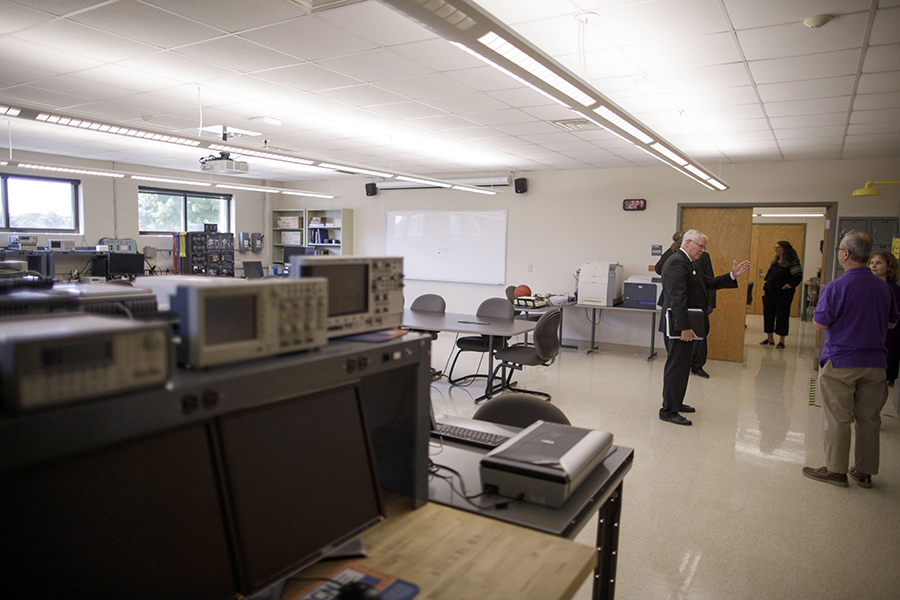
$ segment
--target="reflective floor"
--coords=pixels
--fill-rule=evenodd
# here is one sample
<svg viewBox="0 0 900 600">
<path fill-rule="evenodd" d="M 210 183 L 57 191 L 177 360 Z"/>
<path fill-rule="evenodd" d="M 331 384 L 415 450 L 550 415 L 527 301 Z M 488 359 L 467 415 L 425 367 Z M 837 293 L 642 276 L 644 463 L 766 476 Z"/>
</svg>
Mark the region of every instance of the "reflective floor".
<svg viewBox="0 0 900 600">
<path fill-rule="evenodd" d="M 563 350 L 554 366 L 529 369 L 518 376 L 519 386 L 549 392 L 574 425 L 611 431 L 617 444 L 635 448 L 634 464 L 624 483 L 616 595 L 621 600 L 859 599 L 900 599 L 900 420 L 894 407 L 899 389 L 894 389 L 882 416 L 880 475 L 873 478 L 874 488 L 841 488 L 803 478 L 801 467 L 824 465 L 822 408 L 815 396 L 814 345 L 814 326 L 794 318 L 784 351 L 757 345 L 764 337 L 761 316 L 748 315 L 744 362 L 708 361 L 709 380 L 691 377 L 685 402 L 697 408 L 692 427 L 678 426 L 658 420 L 665 353 L 648 363 L 645 348 L 632 353 L 611 349 L 588 355 L 584 351 Z M 435 412 L 470 417 L 476 408 L 472 401 L 484 388 L 448 386 L 445 378 L 431 387 Z M 455 335 L 443 333 L 434 344 L 433 365 L 442 369 Z M 471 352 L 460 359 L 455 376 L 474 371 L 478 360 Z M 595 529 L 585 528 L 576 541 L 593 545 Z M 590 587 L 586 584 L 575 597 L 580 600 L 590 598 Z"/>
</svg>

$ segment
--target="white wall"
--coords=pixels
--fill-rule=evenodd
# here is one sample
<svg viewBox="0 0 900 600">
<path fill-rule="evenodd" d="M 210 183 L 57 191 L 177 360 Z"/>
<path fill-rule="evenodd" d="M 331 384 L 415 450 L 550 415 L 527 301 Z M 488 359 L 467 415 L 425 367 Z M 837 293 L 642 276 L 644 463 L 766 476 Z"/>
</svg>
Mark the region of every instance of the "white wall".
<svg viewBox="0 0 900 600">
<path fill-rule="evenodd" d="M 365 177 L 316 182 L 288 183 L 283 186 L 335 193 L 333 200 L 303 199 L 235 191 L 235 231 L 262 231 L 270 236 L 270 207 L 328 208 L 354 209 L 354 246 L 356 255 L 384 255 L 386 211 L 404 209 L 508 209 L 507 283 L 525 283 L 538 293 L 574 293 L 574 271 L 584 262 L 592 260 L 616 260 L 624 265 L 625 276 L 647 273 L 658 257 L 651 256 L 651 245 L 668 245 L 676 225 L 679 205 L 692 204 L 763 206 L 769 204 L 820 206 L 825 203 L 838 202 L 838 216 L 898 216 L 900 212 L 900 186 L 884 186 L 880 197 L 851 197 L 851 193 L 869 180 L 900 180 L 900 163 L 895 159 L 850 160 L 722 165 L 720 176 L 733 188 L 725 192 L 713 192 L 665 167 L 536 172 L 523 174 L 528 180 L 528 192 L 518 196 L 509 186 L 493 197 L 457 191 L 437 190 L 386 190 L 371 198 L 365 195 L 364 185 L 373 180 Z M 137 182 L 126 178 L 115 182 L 115 219 L 113 215 L 113 184 L 107 179 L 82 176 L 85 212 L 84 236 L 73 236 L 79 245 L 93 245 L 103 235 L 137 239 L 139 246 L 171 247 L 171 238 L 137 236 Z M 421 281 L 409 280 L 406 289 L 407 302 L 425 292 L 442 294 L 451 312 L 472 312 L 487 297 L 503 296 L 505 286 Z M 597 328 L 598 340 L 646 347 L 649 340 L 649 319 L 644 315 L 618 314 L 608 314 Z M 565 319 L 565 338 L 590 339 L 589 323 L 571 308 Z M 22 153 L 23 159 L 109 169 L 113 164 Z M 624 198 L 646 198 L 647 211 L 625 213 L 621 207 Z M 120 169 L 186 178 L 190 173 L 117 165 Z M 242 183 L 261 185 L 266 182 L 242 179 Z M 249 254 L 238 257 L 258 260 L 261 255 Z M 26 171 L 3 167 L 6 172 Z"/>
</svg>

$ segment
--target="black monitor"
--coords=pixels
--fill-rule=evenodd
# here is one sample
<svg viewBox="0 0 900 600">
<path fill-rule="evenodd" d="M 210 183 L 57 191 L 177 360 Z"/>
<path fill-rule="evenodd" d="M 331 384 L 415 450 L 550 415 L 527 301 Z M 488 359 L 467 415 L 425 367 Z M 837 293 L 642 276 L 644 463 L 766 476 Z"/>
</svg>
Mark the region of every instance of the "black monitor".
<svg viewBox="0 0 900 600">
<path fill-rule="evenodd" d="M 243 268 L 244 276 L 248 279 L 259 279 L 263 277 L 264 273 L 261 261 L 243 261 Z"/>
<path fill-rule="evenodd" d="M 143 275 L 145 270 L 144 263 L 144 255 L 141 253 L 112 252 L 108 254 L 108 264 L 107 273 L 109 277 L 122 276 L 130 276 Z"/>
<path fill-rule="evenodd" d="M 283 249 L 283 261 L 285 274 L 289 274 L 291 257 L 296 256 L 315 255 L 315 247 L 285 245 Z"/>
</svg>

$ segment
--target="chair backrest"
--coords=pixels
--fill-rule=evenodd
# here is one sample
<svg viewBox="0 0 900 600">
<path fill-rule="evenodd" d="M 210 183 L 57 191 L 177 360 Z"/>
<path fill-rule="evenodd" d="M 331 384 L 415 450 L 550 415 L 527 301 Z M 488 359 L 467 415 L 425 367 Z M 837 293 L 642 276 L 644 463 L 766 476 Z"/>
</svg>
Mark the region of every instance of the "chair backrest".
<svg viewBox="0 0 900 600">
<path fill-rule="evenodd" d="M 544 313 L 537 322 L 533 335 L 535 349 L 539 357 L 544 361 L 550 360 L 554 358 L 558 355 L 560 350 L 559 329 L 561 314 L 561 310 L 557 308 Z"/>
<path fill-rule="evenodd" d="M 515 292 L 516 286 L 511 285 L 507 287 L 505 291 L 507 299 L 512 303 L 515 304 Z"/>
<path fill-rule="evenodd" d="M 563 412 L 556 406 L 547 401 L 530 394 L 508 392 L 495 397 L 480 406 L 472 417 L 475 419 L 505 425 L 524 428 L 529 426 L 537 420 L 542 420 L 547 422 L 570 425 L 569 421 Z"/>
<path fill-rule="evenodd" d="M 424 294 L 416 298 L 413 302 L 410 308 L 411 310 L 429 312 L 444 313 L 446 306 L 445 300 L 441 296 L 434 294 Z"/>
<path fill-rule="evenodd" d="M 481 317 L 487 317 L 509 319 L 514 319 L 515 313 L 512 304 L 506 298 L 489 298 L 482 302 L 476 312 L 476 316 Z"/>
</svg>

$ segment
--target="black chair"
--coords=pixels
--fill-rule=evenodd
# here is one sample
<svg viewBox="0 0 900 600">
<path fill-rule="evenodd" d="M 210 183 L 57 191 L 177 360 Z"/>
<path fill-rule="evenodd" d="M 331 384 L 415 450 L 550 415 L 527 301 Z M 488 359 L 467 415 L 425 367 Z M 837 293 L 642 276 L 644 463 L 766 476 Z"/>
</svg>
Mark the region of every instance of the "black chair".
<svg viewBox="0 0 900 600">
<path fill-rule="evenodd" d="M 248 279 L 259 279 L 264 277 L 264 272 L 261 261 L 243 261 L 243 268 L 244 276 Z"/>
<path fill-rule="evenodd" d="M 456 344 L 458 350 L 448 373 L 448 379 L 450 383 L 456 385 L 465 380 L 481 377 L 489 378 L 490 374 L 481 375 L 477 373 L 458 378 L 454 380 L 452 374 L 459 356 L 464 352 L 476 352 L 484 354 L 489 352 L 492 346 L 496 353 L 496 349 L 505 347 L 509 337 L 480 335 L 481 336 L 467 336 L 457 339 Z M 514 319 L 514 312 L 512 304 L 506 298 L 489 298 L 481 303 L 476 313 L 476 317 L 510 319 Z M 493 342 L 490 341 L 493 336 Z"/>
<path fill-rule="evenodd" d="M 570 425 L 569 421 L 562 411 L 556 406 L 529 394 L 507 392 L 496 397 L 485 403 L 478 408 L 473 416 L 474 419 L 510 426 L 524 428 L 529 426 L 537 420 L 566 425 Z"/>
<path fill-rule="evenodd" d="M 558 332 L 561 315 L 560 309 L 556 308 L 542 314 L 535 327 L 533 335 L 533 345 L 519 344 L 497 350 L 494 355 L 501 362 L 496 367 L 490 378 L 488 389 L 492 389 L 493 380 L 502 369 L 504 374 L 500 376 L 502 389 L 544 397 L 548 402 L 551 398 L 551 394 L 543 392 L 513 388 L 511 382 L 514 371 L 520 371 L 525 366 L 535 366 L 552 364 L 559 353 L 560 347 Z M 508 368 L 508 376 L 505 375 Z"/>
<path fill-rule="evenodd" d="M 445 300 L 441 296 L 434 294 L 425 294 L 416 298 L 410 307 L 410 310 L 423 312 L 444 313 L 446 308 Z M 437 339 L 439 331 L 413 329 L 410 331 L 415 331 L 431 335 L 433 340 Z M 433 381 L 440 379 L 442 371 L 431 367 L 431 375 Z"/>
</svg>

